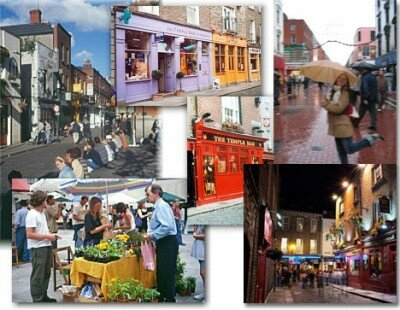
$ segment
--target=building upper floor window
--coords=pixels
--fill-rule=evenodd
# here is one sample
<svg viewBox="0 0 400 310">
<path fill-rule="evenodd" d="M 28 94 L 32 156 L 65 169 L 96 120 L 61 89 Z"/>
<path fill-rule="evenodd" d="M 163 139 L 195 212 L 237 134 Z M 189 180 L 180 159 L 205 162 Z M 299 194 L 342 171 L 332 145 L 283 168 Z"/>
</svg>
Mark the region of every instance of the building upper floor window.
<svg viewBox="0 0 400 310">
<path fill-rule="evenodd" d="M 223 28 L 224 31 L 236 32 L 237 31 L 237 27 L 236 16 L 235 10 L 229 7 L 222 7 Z"/>
<path fill-rule="evenodd" d="M 291 44 L 296 44 L 296 36 L 294 35 L 293 34 L 290 38 Z"/>
<path fill-rule="evenodd" d="M 370 40 L 373 41 L 375 40 L 375 31 L 371 31 L 370 34 Z"/>
<path fill-rule="evenodd" d="M 281 241 L 281 250 L 283 253 L 287 253 L 288 251 L 288 238 L 282 238 Z"/>
<path fill-rule="evenodd" d="M 377 184 L 379 181 L 383 179 L 382 169 L 382 165 L 377 165 L 377 166 L 373 168 L 373 185 Z"/>
<path fill-rule="evenodd" d="M 195 25 L 199 25 L 199 6 L 187 6 L 187 23 Z"/>
<path fill-rule="evenodd" d="M 310 254 L 317 254 L 317 240 L 315 239 L 310 239 Z"/>
<path fill-rule="evenodd" d="M 296 24 L 290 24 L 290 31 L 296 31 Z"/>
<path fill-rule="evenodd" d="M 276 23 L 279 24 L 280 24 L 280 11 L 278 8 L 276 11 Z"/>
<path fill-rule="evenodd" d="M 304 219 L 302 218 L 297 218 L 296 221 L 296 231 L 301 232 L 303 232 L 304 228 Z"/>
<path fill-rule="evenodd" d="M 290 230 L 290 217 L 284 217 L 283 220 L 283 225 L 282 229 L 286 230 Z"/>
<path fill-rule="evenodd" d="M 315 219 L 311 219 L 310 222 L 310 233 L 317 233 L 317 220 Z"/>
<path fill-rule="evenodd" d="M 256 31 L 255 22 L 254 20 L 250 20 L 250 28 L 249 26 L 250 32 L 250 40 L 252 43 L 256 43 Z"/>
<path fill-rule="evenodd" d="M 361 39 L 361 31 L 358 31 L 358 40 L 360 43 Z"/>
<path fill-rule="evenodd" d="M 159 6 L 139 6 L 138 9 L 138 11 L 146 13 L 155 15 L 159 15 Z"/>
<path fill-rule="evenodd" d="M 223 97 L 222 99 L 221 97 L 222 107 L 222 121 L 224 122 L 241 124 L 240 113 L 240 106 L 239 97 Z"/>
</svg>

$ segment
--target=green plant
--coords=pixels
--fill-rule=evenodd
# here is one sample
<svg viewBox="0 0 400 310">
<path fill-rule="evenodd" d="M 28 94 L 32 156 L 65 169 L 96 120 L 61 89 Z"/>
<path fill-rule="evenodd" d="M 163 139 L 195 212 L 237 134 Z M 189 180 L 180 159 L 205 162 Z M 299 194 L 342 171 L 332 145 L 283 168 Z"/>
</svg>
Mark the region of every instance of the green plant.
<svg viewBox="0 0 400 310">
<path fill-rule="evenodd" d="M 180 90 L 182 90 L 181 81 L 181 80 L 185 75 L 185 73 L 180 71 L 180 73 L 179 71 L 176 75 L 176 78 L 179 80 L 180 84 Z"/>
<path fill-rule="evenodd" d="M 176 290 L 179 292 L 186 292 L 187 290 L 187 282 L 183 279 L 179 279 L 181 280 L 177 280 L 176 285 Z"/>
<path fill-rule="evenodd" d="M 181 260 L 180 256 L 178 255 L 177 259 L 176 276 L 176 281 L 183 280 L 183 278 L 185 270 L 186 263 L 185 262 Z"/>
<path fill-rule="evenodd" d="M 119 278 L 112 278 L 109 287 L 109 291 L 108 296 L 111 300 L 118 301 L 126 300 L 129 301 L 135 301 L 139 302 L 142 300 L 145 293 L 147 289 L 145 289 L 140 281 L 133 279 L 124 280 Z"/>
<path fill-rule="evenodd" d="M 362 228 L 364 223 L 363 224 L 363 220 L 362 217 L 358 216 L 354 216 L 356 217 L 352 217 L 352 221 L 355 227 L 358 228 Z"/>
<path fill-rule="evenodd" d="M 145 302 L 151 302 L 157 299 L 160 295 L 160 294 L 157 290 L 153 289 L 145 289 L 145 290 L 142 297 L 142 301 Z"/>
<path fill-rule="evenodd" d="M 158 90 L 160 90 L 160 87 L 159 82 L 161 78 L 164 74 L 162 70 L 153 70 L 152 73 L 152 78 L 156 80 L 158 85 Z"/>
<path fill-rule="evenodd" d="M 194 293 L 196 288 L 196 278 L 191 276 L 190 276 L 186 278 L 187 288 L 187 290 L 191 292 L 192 293 Z"/>
<path fill-rule="evenodd" d="M 25 38 L 22 42 L 21 48 L 21 52 L 27 52 L 31 55 L 33 54 L 36 48 L 36 43 L 35 39 L 31 40 L 29 38 Z"/>
</svg>

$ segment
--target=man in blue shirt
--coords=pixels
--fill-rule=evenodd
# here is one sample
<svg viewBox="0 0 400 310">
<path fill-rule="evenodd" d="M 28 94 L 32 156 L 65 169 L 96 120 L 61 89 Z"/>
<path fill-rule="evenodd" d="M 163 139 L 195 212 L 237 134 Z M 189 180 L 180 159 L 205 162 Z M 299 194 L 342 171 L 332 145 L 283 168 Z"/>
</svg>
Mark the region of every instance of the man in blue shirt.
<svg viewBox="0 0 400 310">
<path fill-rule="evenodd" d="M 159 185 L 154 184 L 146 188 L 147 201 L 154 204 L 154 211 L 149 226 L 149 233 L 143 235 L 147 241 L 155 241 L 156 245 L 157 267 L 157 288 L 160 293 L 159 302 L 175 302 L 176 270 L 176 266 L 178 251 L 178 242 L 176 236 L 177 230 L 172 210 L 168 204 L 162 199 L 163 191 Z"/>
<path fill-rule="evenodd" d="M 19 258 L 26 262 L 30 260 L 30 253 L 27 247 L 26 226 L 26 217 L 29 211 L 28 204 L 26 200 L 21 200 L 19 203 L 21 207 L 16 211 L 14 221 L 14 228 L 16 231 L 16 245 L 18 250 L 18 254 Z"/>
</svg>

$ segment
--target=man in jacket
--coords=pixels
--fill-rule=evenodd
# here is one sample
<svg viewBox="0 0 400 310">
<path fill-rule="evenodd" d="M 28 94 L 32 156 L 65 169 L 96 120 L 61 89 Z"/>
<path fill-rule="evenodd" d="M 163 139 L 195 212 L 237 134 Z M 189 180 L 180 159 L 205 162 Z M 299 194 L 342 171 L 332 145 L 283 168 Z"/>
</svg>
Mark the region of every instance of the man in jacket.
<svg viewBox="0 0 400 310">
<path fill-rule="evenodd" d="M 377 131 L 377 113 L 376 109 L 377 97 L 377 80 L 375 76 L 371 72 L 369 68 L 362 68 L 362 75 L 360 88 L 360 92 L 361 100 L 359 110 L 359 118 L 355 125 L 356 129 L 367 111 L 370 113 L 371 121 L 369 129 L 371 133 Z"/>
</svg>

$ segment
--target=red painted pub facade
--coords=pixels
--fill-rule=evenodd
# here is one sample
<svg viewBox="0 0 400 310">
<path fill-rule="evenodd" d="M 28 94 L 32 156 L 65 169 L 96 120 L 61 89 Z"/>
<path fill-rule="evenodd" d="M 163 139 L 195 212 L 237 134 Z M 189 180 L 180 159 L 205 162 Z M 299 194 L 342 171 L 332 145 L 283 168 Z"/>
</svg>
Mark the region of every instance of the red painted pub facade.
<svg viewBox="0 0 400 310">
<path fill-rule="evenodd" d="M 201 120 L 194 124 L 195 132 L 195 139 L 190 139 L 187 143 L 188 152 L 193 154 L 192 161 L 193 169 L 187 173 L 193 173 L 194 193 L 197 199 L 196 205 L 199 206 L 209 203 L 237 198 L 243 196 L 243 164 L 259 164 L 263 163 L 263 145 L 266 140 L 262 138 L 244 134 L 224 131 L 204 126 L 204 120 Z"/>
</svg>

